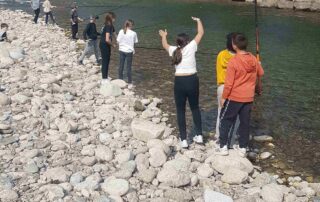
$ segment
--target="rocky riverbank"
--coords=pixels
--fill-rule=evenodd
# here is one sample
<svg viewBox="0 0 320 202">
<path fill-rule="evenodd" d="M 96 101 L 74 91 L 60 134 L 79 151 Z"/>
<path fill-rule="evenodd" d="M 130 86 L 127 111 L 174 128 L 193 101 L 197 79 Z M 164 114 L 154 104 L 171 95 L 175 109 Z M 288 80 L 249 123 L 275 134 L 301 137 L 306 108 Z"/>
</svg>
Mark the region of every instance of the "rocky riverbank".
<svg viewBox="0 0 320 202">
<path fill-rule="evenodd" d="M 245 158 L 241 158 L 232 150 L 227 158 L 214 155 L 215 142 L 210 141 L 203 145 L 192 145 L 187 151 L 179 148 L 177 139 L 172 133 L 173 129 L 167 124 L 168 116 L 159 109 L 160 99 L 144 99 L 136 96 L 133 90 L 128 88 L 124 81 L 116 80 L 105 86 L 100 86 L 100 68 L 94 65 L 94 59 L 84 60 L 85 66 L 78 66 L 76 60 L 79 55 L 77 44 L 65 37 L 65 31 L 58 27 L 44 26 L 42 22 L 36 25 L 32 23 L 31 16 L 22 12 L 4 10 L 0 10 L 0 22 L 7 22 L 10 27 L 8 33 L 11 43 L 0 43 L 0 50 L 0 201 L 93 201 L 97 202 L 118 201 L 198 201 L 218 202 L 231 201 L 258 201 L 275 202 L 308 201 L 320 194 L 320 184 L 310 184 L 297 177 L 282 179 L 264 172 Z M 288 182 L 287 186 L 283 185 L 284 181 Z"/>
</svg>

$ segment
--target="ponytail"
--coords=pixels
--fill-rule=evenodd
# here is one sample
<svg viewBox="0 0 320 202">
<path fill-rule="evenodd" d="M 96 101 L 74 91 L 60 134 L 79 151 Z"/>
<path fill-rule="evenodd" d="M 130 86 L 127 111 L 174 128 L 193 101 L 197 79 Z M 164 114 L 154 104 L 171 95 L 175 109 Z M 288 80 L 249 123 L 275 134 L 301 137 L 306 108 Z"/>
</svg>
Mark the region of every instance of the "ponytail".
<svg viewBox="0 0 320 202">
<path fill-rule="evenodd" d="M 182 59 L 182 51 L 180 47 L 179 47 L 173 52 L 172 65 L 177 65 L 181 63 Z"/>
<path fill-rule="evenodd" d="M 133 20 L 129 19 L 125 21 L 123 28 L 124 34 L 126 34 L 128 27 L 133 27 L 134 24 Z"/>
<path fill-rule="evenodd" d="M 187 34 L 183 33 L 178 35 L 176 40 L 177 48 L 173 53 L 172 60 L 172 65 L 177 65 L 181 63 L 182 59 L 182 50 L 189 42 L 189 36 Z"/>
</svg>

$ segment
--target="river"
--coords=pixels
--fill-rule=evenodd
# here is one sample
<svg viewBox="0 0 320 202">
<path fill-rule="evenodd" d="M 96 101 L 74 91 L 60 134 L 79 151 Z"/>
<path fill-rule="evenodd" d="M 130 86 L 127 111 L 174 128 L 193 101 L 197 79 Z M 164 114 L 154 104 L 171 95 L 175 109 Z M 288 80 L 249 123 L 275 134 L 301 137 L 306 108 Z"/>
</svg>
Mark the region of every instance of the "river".
<svg viewBox="0 0 320 202">
<path fill-rule="evenodd" d="M 305 177 L 313 176 L 315 181 L 320 181 L 320 94 L 318 88 L 320 81 L 320 13 L 310 13 L 275 9 L 259 8 L 259 21 L 261 36 L 261 51 L 262 63 L 265 71 L 263 96 L 257 98 L 252 115 L 251 130 L 252 135 L 272 135 L 275 139 L 275 149 L 259 145 L 259 149 L 271 151 L 275 154 L 275 158 L 260 163 L 268 171 L 282 175 L 284 170 L 295 170 Z M 175 126 L 175 110 L 173 96 L 173 76 L 174 70 L 170 63 L 170 59 L 164 51 L 160 50 L 160 42 L 157 31 L 161 28 L 166 28 L 169 33 L 169 42 L 173 43 L 175 35 L 181 32 L 188 32 L 191 36 L 195 34 L 196 26 L 189 16 L 197 16 L 203 20 L 205 28 L 205 36 L 199 48 L 197 60 L 201 88 L 201 105 L 205 135 L 208 137 L 214 133 L 217 107 L 216 93 L 215 61 L 217 53 L 225 47 L 225 36 L 228 32 L 235 31 L 243 32 L 249 37 L 250 45 L 249 50 L 254 51 L 255 42 L 254 11 L 253 5 L 234 3 L 200 3 L 192 2 L 142 0 L 131 3 L 127 1 L 112 1 L 93 0 L 89 3 L 84 0 L 79 0 L 79 15 L 85 19 L 91 14 L 99 14 L 113 8 L 117 16 L 116 29 L 120 29 L 124 20 L 130 18 L 135 21 L 140 42 L 134 60 L 133 75 L 134 83 L 137 87 L 137 93 L 149 97 L 155 96 L 164 99 L 162 110 L 170 112 L 172 122 Z M 53 4 L 59 6 L 53 10 L 59 25 L 65 28 L 69 28 L 69 7 L 71 1 L 56 0 Z M 22 0 L 18 2 L 2 0 L 0 5 L 14 9 L 21 9 L 31 12 L 30 6 Z M 115 76 L 118 63 L 118 53 L 114 50 L 111 65 L 111 76 Z M 103 14 L 98 22 L 100 28 L 103 22 Z"/>
</svg>

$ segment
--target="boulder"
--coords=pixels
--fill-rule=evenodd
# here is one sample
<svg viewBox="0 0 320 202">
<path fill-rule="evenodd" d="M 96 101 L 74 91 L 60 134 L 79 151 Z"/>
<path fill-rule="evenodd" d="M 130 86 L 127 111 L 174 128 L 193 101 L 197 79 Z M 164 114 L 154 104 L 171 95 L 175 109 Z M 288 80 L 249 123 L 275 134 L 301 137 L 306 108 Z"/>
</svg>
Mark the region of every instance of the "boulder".
<svg viewBox="0 0 320 202">
<path fill-rule="evenodd" d="M 131 124 L 131 127 L 133 135 L 136 139 L 146 142 L 147 142 L 152 139 L 157 139 L 161 138 L 164 133 L 165 129 L 165 126 L 152 123 L 152 122 L 145 120 L 138 119 L 134 119 Z"/>
<path fill-rule="evenodd" d="M 310 9 L 312 6 L 312 1 L 308 0 L 294 0 L 293 3 L 294 1 L 294 5 L 293 5 L 295 9 L 299 10 L 303 10 Z"/>
<path fill-rule="evenodd" d="M 149 150 L 150 156 L 149 161 L 151 166 L 154 167 L 161 167 L 165 162 L 166 164 L 167 158 L 167 157 L 163 150 L 160 148 L 152 148 Z"/>
<path fill-rule="evenodd" d="M 233 184 L 237 185 L 242 183 L 246 181 L 248 178 L 248 173 L 237 169 L 231 168 L 229 168 L 224 174 L 221 179 L 221 181 L 229 184 Z"/>
<path fill-rule="evenodd" d="M 264 186 L 263 185 L 261 192 L 262 199 L 266 202 L 282 202 L 284 197 L 284 195 L 283 191 L 282 186 L 275 184 L 269 184 Z"/>
<path fill-rule="evenodd" d="M 100 88 L 100 94 L 106 97 L 112 96 L 116 97 L 121 95 L 122 93 L 122 92 L 121 88 L 117 85 L 110 83 L 104 83 L 106 84 L 102 84 Z"/>
<path fill-rule="evenodd" d="M 175 187 L 179 187 L 184 186 L 190 184 L 191 180 L 190 175 L 185 172 L 178 171 L 172 168 L 164 168 L 158 173 L 157 178 L 159 181 L 164 183 L 170 186 Z"/>
<path fill-rule="evenodd" d="M 45 194 L 49 200 L 50 201 L 52 201 L 61 200 L 65 195 L 63 188 L 61 186 L 52 184 L 48 184 L 50 185 L 45 185 L 41 187 L 40 187 L 39 191 L 42 193 L 46 193 Z"/>
<path fill-rule="evenodd" d="M 24 95 L 20 93 L 16 94 L 13 96 L 11 98 L 12 101 L 20 104 L 25 104 L 30 101 L 30 98 L 29 97 Z"/>
<path fill-rule="evenodd" d="M 266 185 L 271 183 L 271 176 L 267 173 L 263 172 L 265 173 L 262 173 L 256 176 L 257 177 L 253 180 L 252 184 L 257 187 L 262 187 Z"/>
<path fill-rule="evenodd" d="M 277 5 L 278 0 L 260 0 L 262 1 L 258 4 L 262 7 L 276 7 Z"/>
<path fill-rule="evenodd" d="M 112 84 L 116 85 L 121 88 L 122 88 L 122 89 L 127 87 L 127 83 L 123 80 L 119 79 L 114 79 L 116 80 L 112 80 L 111 83 Z"/>
<path fill-rule="evenodd" d="M 16 191 L 9 189 L 3 189 L 5 190 L 0 190 L 0 201 L 6 202 L 17 201 L 19 196 L 18 195 Z"/>
<path fill-rule="evenodd" d="M 69 171 L 65 170 L 66 169 L 62 167 L 59 167 L 55 168 L 50 168 L 43 174 L 49 182 L 61 183 L 69 181 L 69 180 L 71 173 Z"/>
<path fill-rule="evenodd" d="M 13 48 L 9 50 L 9 54 L 12 59 L 17 60 L 22 59 L 26 56 L 24 54 L 24 49 L 20 47 L 15 47 L 17 48 Z"/>
<path fill-rule="evenodd" d="M 191 163 L 190 159 L 180 158 L 176 158 L 178 159 L 174 159 L 167 162 L 163 165 L 163 168 L 174 169 L 177 171 L 182 171 L 186 172 L 189 171 L 189 170 Z"/>
<path fill-rule="evenodd" d="M 138 178 L 142 181 L 146 183 L 151 183 L 154 179 L 156 177 L 157 173 L 155 170 L 156 169 L 151 168 L 149 169 L 144 169 L 140 170 L 138 174 Z"/>
<path fill-rule="evenodd" d="M 273 141 L 273 137 L 271 136 L 265 135 L 261 135 L 259 136 L 255 136 L 253 137 L 254 141 L 259 142 L 268 142 Z"/>
<path fill-rule="evenodd" d="M 269 152 L 264 152 L 260 154 L 260 159 L 262 160 L 269 159 L 267 158 L 271 157 L 272 154 Z"/>
<path fill-rule="evenodd" d="M 215 154 L 206 159 L 206 163 L 212 163 L 212 168 L 219 172 L 220 173 L 224 174 L 229 168 L 232 168 L 243 171 L 249 174 L 253 172 L 253 166 L 251 162 L 247 159 L 245 158 L 241 158 L 237 152 L 233 150 L 229 150 L 229 155 L 227 156 L 223 156 L 215 155 Z"/>
<path fill-rule="evenodd" d="M 120 170 L 115 173 L 114 174 L 115 177 L 124 179 L 128 179 L 133 176 L 132 175 L 136 168 L 136 164 L 135 161 L 131 160 L 132 161 L 125 162 L 120 165 Z"/>
<path fill-rule="evenodd" d="M 74 189 L 74 190 L 79 191 L 83 190 L 83 189 L 87 190 L 91 190 L 91 191 L 99 189 L 100 185 L 99 185 L 102 180 L 101 176 L 97 173 L 94 174 L 89 176 L 85 179 L 85 181 L 75 184 Z"/>
<path fill-rule="evenodd" d="M 293 9 L 294 7 L 294 3 L 293 1 L 283 0 L 278 0 L 277 5 L 278 8 L 287 9 Z"/>
<path fill-rule="evenodd" d="M 109 179 L 101 185 L 102 190 L 110 195 L 118 196 L 122 196 L 126 194 L 129 190 L 129 185 L 128 181 L 123 179 L 119 179 L 113 178 L 114 179 Z"/>
<path fill-rule="evenodd" d="M 159 148 L 163 150 L 167 155 L 170 154 L 170 150 L 169 146 L 165 144 L 162 140 L 156 139 L 152 139 L 148 141 L 147 144 L 147 145 L 149 149 L 154 148 Z"/>
<path fill-rule="evenodd" d="M 128 150 L 123 150 L 125 151 L 120 151 L 119 154 L 117 154 L 115 159 L 119 164 L 130 161 L 134 159 L 134 155 L 132 151 Z"/>
<path fill-rule="evenodd" d="M 6 94 L 2 93 L 0 93 L 0 106 L 4 106 L 10 104 L 10 99 Z"/>
<path fill-rule="evenodd" d="M 208 189 L 204 191 L 204 201 L 207 202 L 233 202 L 233 199 L 230 197 L 221 193 L 210 190 L 209 191 Z"/>
<path fill-rule="evenodd" d="M 197 173 L 200 177 L 207 178 L 213 175 L 214 171 L 210 166 L 209 164 L 203 164 L 197 168 Z"/>
<path fill-rule="evenodd" d="M 102 145 L 98 145 L 96 149 L 93 151 L 95 151 L 95 155 L 98 161 L 103 161 L 108 162 L 112 160 L 114 155 L 113 156 L 113 152 L 106 146 Z"/>
<path fill-rule="evenodd" d="M 181 189 L 175 188 L 173 189 L 169 189 L 165 191 L 164 196 L 169 199 L 173 200 L 177 202 L 184 202 L 191 201 L 193 199 L 192 195 L 188 192 Z"/>
</svg>

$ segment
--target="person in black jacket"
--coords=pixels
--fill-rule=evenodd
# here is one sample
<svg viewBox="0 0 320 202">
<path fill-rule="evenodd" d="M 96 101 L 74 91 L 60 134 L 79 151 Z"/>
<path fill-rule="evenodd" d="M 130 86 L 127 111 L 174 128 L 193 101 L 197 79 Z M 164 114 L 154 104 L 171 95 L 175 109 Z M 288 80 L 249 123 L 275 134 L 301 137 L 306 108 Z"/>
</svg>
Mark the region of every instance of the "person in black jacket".
<svg viewBox="0 0 320 202">
<path fill-rule="evenodd" d="M 98 45 L 97 40 L 100 33 L 97 32 L 96 27 L 96 19 L 98 19 L 98 17 L 96 16 L 90 16 L 90 23 L 88 23 L 83 33 L 83 39 L 87 41 L 86 44 L 85 48 L 80 58 L 79 59 L 79 64 L 83 65 L 83 60 L 87 54 L 88 55 L 91 51 L 93 48 L 94 52 L 96 58 L 96 62 L 99 63 L 101 61 L 99 60 Z"/>
</svg>

